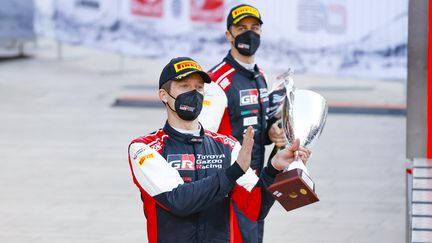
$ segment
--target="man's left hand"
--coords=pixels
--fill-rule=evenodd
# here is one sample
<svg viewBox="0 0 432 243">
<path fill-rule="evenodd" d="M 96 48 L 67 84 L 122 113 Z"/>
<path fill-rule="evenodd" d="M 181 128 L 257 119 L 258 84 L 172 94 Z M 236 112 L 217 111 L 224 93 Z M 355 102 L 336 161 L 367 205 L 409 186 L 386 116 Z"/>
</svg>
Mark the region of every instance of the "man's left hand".
<svg viewBox="0 0 432 243">
<path fill-rule="evenodd" d="M 286 144 L 286 140 L 283 129 L 281 128 L 279 128 L 278 123 L 280 122 L 275 122 L 270 128 L 268 134 L 271 141 L 278 147 L 284 147 Z"/>
</svg>

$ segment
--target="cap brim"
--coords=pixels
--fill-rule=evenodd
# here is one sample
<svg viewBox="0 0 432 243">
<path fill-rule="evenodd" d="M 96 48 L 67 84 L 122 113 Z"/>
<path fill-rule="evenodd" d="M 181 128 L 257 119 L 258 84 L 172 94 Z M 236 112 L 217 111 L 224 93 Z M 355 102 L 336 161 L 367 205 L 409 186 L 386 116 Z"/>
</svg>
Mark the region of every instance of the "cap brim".
<svg viewBox="0 0 432 243">
<path fill-rule="evenodd" d="M 247 17 L 251 17 L 256 19 L 261 23 L 259 24 L 263 24 L 263 21 L 255 15 L 251 14 L 245 14 L 233 20 L 233 23 L 234 25 L 238 23 L 243 19 Z"/>
<path fill-rule="evenodd" d="M 206 83 L 211 83 L 211 79 L 207 73 L 203 71 L 197 70 L 193 70 L 188 72 L 187 72 L 183 74 L 179 75 L 175 77 L 174 76 L 174 80 L 182 80 L 191 75 L 195 73 L 199 74 L 202 78 L 205 84 Z"/>
</svg>

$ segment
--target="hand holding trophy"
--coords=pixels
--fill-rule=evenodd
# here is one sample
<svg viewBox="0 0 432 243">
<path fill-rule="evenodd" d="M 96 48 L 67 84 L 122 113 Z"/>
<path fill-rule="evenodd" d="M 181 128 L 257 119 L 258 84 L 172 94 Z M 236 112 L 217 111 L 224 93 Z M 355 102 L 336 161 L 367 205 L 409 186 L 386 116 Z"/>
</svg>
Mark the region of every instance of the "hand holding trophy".
<svg viewBox="0 0 432 243">
<path fill-rule="evenodd" d="M 328 108 L 326 100 L 321 95 L 309 90 L 295 89 L 291 78 L 292 72 L 289 71 L 282 75 L 283 82 L 279 83 L 274 90 L 275 97 L 270 92 L 270 100 L 274 97 L 273 104 L 282 103 L 277 110 L 273 107 L 275 111 L 273 115 L 277 117 L 280 116 L 287 141 L 287 145 L 292 150 L 297 150 L 298 146 L 305 148 L 306 152 L 315 143 L 322 131 L 326 120 Z M 288 211 L 319 201 L 318 197 L 315 192 L 315 184 L 311 178 L 306 167 L 300 158 L 296 158 L 283 172 L 277 175 L 273 183 L 268 189 L 284 208 Z M 285 89 L 280 89 L 282 83 Z M 277 149 L 271 153 L 274 154 Z"/>
</svg>

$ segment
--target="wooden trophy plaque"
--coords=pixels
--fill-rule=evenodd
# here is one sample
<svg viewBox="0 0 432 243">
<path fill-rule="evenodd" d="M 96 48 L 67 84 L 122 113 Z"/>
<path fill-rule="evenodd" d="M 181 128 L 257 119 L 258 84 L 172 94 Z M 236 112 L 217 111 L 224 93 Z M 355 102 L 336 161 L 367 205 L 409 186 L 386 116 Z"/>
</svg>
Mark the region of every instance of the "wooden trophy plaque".
<svg viewBox="0 0 432 243">
<path fill-rule="evenodd" d="M 278 202 L 288 211 L 290 211 L 307 205 L 315 202 L 319 201 L 318 197 L 315 192 L 315 185 L 311 178 L 302 170 L 298 168 L 283 172 L 277 175 L 272 185 L 268 189 Z"/>
</svg>

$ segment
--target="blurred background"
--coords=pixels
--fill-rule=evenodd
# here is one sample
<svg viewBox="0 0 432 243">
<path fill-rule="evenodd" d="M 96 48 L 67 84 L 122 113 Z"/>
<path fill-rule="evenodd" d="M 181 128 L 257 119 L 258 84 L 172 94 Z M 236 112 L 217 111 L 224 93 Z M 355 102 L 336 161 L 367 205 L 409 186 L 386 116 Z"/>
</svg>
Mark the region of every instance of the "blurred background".
<svg viewBox="0 0 432 243">
<path fill-rule="evenodd" d="M 2 18 L 0 39 L 5 47 L 15 47 L 19 49 L 22 43 L 42 36 L 73 45 L 80 45 L 129 57 L 162 58 L 169 56 L 190 55 L 211 66 L 227 53 L 225 37 L 227 11 L 232 7 L 245 1 L 225 0 L 172 0 L 168 1 L 158 0 L 102 0 L 55 0 L 13 1 L 3 0 L 1 11 Z M 356 77 L 406 80 L 406 62 L 408 26 L 408 0 L 357 1 L 335 0 L 296 0 L 290 1 L 274 0 L 270 3 L 259 1 L 246 1 L 258 8 L 261 12 L 264 23 L 263 42 L 258 56 L 263 68 L 270 71 L 294 68 L 296 72 Z"/>
<path fill-rule="evenodd" d="M 391 243 L 406 242 L 407 231 L 406 210 L 406 119 L 408 31 L 408 0 L 270 0 L 266 1 L 204 0 L 0 0 L 0 242 L 146 242 L 146 224 L 139 192 L 133 184 L 127 160 L 127 146 L 131 140 L 155 130 L 163 125 L 166 115 L 157 97 L 157 80 L 164 65 L 174 56 L 191 56 L 208 69 L 222 60 L 230 48 L 224 37 L 227 12 L 236 4 L 247 3 L 259 8 L 264 22 L 261 45 L 257 53 L 257 63 L 266 71 L 270 88 L 277 75 L 293 67 L 295 86 L 317 91 L 328 100 L 330 112 L 324 132 L 314 148 L 309 167 L 321 201 L 289 213 L 276 203 L 266 221 L 265 242 L 387 242 Z"/>
</svg>

